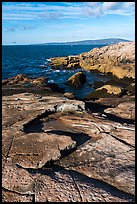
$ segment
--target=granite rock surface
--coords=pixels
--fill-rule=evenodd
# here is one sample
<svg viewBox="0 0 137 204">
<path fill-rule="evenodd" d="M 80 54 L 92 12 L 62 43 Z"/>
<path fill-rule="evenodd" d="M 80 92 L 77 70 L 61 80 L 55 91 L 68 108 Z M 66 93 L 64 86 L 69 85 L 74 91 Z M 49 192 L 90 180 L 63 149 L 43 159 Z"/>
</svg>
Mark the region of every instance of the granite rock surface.
<svg viewBox="0 0 137 204">
<path fill-rule="evenodd" d="M 51 58 L 51 63 L 49 64 L 53 67 L 57 67 L 66 68 L 66 69 L 80 67 L 86 70 L 95 71 L 97 71 L 103 73 L 111 74 L 111 75 L 116 77 L 119 79 L 127 78 L 128 79 L 135 79 L 135 42 L 122 42 L 120 43 L 106 46 L 99 48 L 95 48 L 92 50 L 88 52 L 83 53 L 79 55 L 73 56 L 63 57 Z"/>
<path fill-rule="evenodd" d="M 86 102 L 75 100 L 70 100 L 63 96 L 43 96 L 39 94 L 29 93 L 20 93 L 2 97 L 2 189 L 2 196 L 3 202 L 15 201 L 24 202 L 57 202 L 61 201 L 66 202 L 121 202 L 133 202 L 135 193 L 135 133 L 134 102 L 133 98 L 120 100 L 110 108 L 104 105 L 102 111 L 102 106 L 95 102 L 90 101 Z M 102 103 L 107 104 L 107 99 L 103 99 Z M 127 115 L 132 112 L 132 116 L 127 118 L 125 110 Z"/>
</svg>

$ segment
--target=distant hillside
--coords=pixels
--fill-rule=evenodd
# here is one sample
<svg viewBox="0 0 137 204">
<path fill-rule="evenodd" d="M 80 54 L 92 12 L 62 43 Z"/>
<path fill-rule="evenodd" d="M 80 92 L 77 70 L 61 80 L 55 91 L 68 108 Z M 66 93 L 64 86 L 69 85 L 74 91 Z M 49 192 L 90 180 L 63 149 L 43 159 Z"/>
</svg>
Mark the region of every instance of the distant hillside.
<svg viewBox="0 0 137 204">
<path fill-rule="evenodd" d="M 107 39 L 90 40 L 78 41 L 70 42 L 58 42 L 44 43 L 46 45 L 104 45 L 115 44 L 121 42 L 130 42 L 129 40 L 116 38 L 109 38 Z"/>
</svg>

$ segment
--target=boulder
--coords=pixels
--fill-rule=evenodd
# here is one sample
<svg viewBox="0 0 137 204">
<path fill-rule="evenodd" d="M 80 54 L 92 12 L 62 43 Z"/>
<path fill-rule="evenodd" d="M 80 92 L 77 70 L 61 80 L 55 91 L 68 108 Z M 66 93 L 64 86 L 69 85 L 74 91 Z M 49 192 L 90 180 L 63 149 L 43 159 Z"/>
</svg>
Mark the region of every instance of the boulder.
<svg viewBox="0 0 137 204">
<path fill-rule="evenodd" d="M 82 72 L 77 72 L 77 73 L 70 77 L 67 81 L 68 84 L 73 86 L 78 87 L 84 83 L 86 82 L 86 75 Z"/>
<path fill-rule="evenodd" d="M 84 98 L 88 100 L 89 99 L 95 99 L 104 98 L 111 97 L 120 96 L 122 92 L 122 89 L 120 87 L 112 85 L 105 85 L 97 89 L 93 92 L 87 95 L 87 96 Z"/>
</svg>

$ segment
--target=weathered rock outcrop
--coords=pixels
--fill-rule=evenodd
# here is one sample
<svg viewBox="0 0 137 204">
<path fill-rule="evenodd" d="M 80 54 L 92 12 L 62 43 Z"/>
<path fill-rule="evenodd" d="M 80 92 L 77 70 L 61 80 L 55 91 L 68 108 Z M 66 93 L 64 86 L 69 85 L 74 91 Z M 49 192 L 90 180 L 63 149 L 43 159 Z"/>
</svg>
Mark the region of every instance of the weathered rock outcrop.
<svg viewBox="0 0 137 204">
<path fill-rule="evenodd" d="M 100 72 L 106 73 L 110 73 L 120 79 L 125 77 L 130 78 L 130 77 L 134 79 L 135 77 L 135 44 L 136 43 L 132 42 L 125 43 L 127 42 L 123 43 L 120 43 L 100 48 L 96 48 L 89 52 L 81 55 L 82 59 L 84 57 L 85 59 L 80 61 L 82 62 L 80 64 L 84 69 L 91 70 L 97 70 Z"/>
<path fill-rule="evenodd" d="M 50 64 L 51 66 L 54 65 L 52 66 L 56 68 L 60 66 L 63 68 L 63 67 L 67 67 L 68 63 L 68 59 L 70 58 L 67 57 L 59 57 L 55 58 L 50 58 Z"/>
<path fill-rule="evenodd" d="M 33 123 L 38 122 L 41 115 L 55 113 L 55 112 L 72 113 L 78 111 L 84 111 L 84 103 L 79 101 L 71 100 L 64 100 L 60 98 L 52 97 L 52 100 L 48 97 L 41 99 L 39 97 L 32 94 L 18 94 L 17 96 L 15 95 L 7 97 L 12 101 L 6 106 L 5 102 L 3 109 L 3 115 L 8 117 L 3 119 L 3 127 L 7 132 L 8 126 L 12 125 L 13 129 L 15 128 L 16 131 L 14 141 L 10 150 L 10 156 L 20 165 L 25 168 L 40 168 L 48 161 L 53 160 L 57 160 L 61 156 L 60 152 L 61 150 L 75 147 L 75 142 L 70 139 L 64 135 L 64 136 L 59 137 L 54 134 L 49 135 L 41 129 L 41 133 L 37 133 L 33 132 L 26 137 L 28 135 L 23 134 L 22 130 L 28 133 L 28 128 L 26 127 L 33 125 Z M 7 106 L 10 106 L 11 113 L 12 119 L 7 115 L 8 111 Z M 27 112 L 31 115 L 26 118 Z M 49 101 L 46 106 L 45 105 L 45 101 Z M 17 117 L 15 117 L 16 114 L 21 114 Z M 21 122 L 17 120 L 21 117 Z M 5 95 L 2 100 L 5 101 Z M 19 135 L 23 135 L 20 138 Z"/>
<path fill-rule="evenodd" d="M 86 111 L 87 109 L 83 101 L 69 100 L 61 96 L 44 96 L 36 94 L 25 93 L 8 96 L 3 96 L 2 101 L 2 176 L 3 202 L 15 201 L 24 202 L 56 202 L 60 201 L 65 202 L 130 202 L 134 202 L 135 188 L 135 130 L 134 117 L 129 118 L 125 123 L 125 116 L 121 114 L 127 110 L 127 114 L 134 114 L 134 103 L 119 103 L 110 112 L 123 120 L 120 122 L 109 117 L 110 109 L 103 110 L 102 114 L 95 109 Z M 120 115 L 116 110 L 116 108 L 121 108 Z"/>
<path fill-rule="evenodd" d="M 23 74 L 20 74 L 15 76 L 2 81 L 2 85 L 7 85 L 5 86 L 10 85 L 20 85 L 27 84 L 31 86 L 32 85 L 41 85 L 39 86 L 45 85 L 46 87 L 47 83 L 47 79 L 44 77 L 29 78 L 29 77 Z"/>
<path fill-rule="evenodd" d="M 103 112 L 115 115 L 122 118 L 135 120 L 135 101 L 129 101 L 131 102 L 126 102 L 120 103 L 117 107 L 113 108 L 108 108 Z"/>
<path fill-rule="evenodd" d="M 74 100 L 74 94 L 70 93 L 63 94 L 55 93 L 48 89 L 58 89 L 57 84 L 49 84 L 44 77 L 33 78 L 33 79 L 21 74 L 6 80 L 2 82 L 3 87 L 2 108 L 2 196 L 3 202 L 106 202 L 134 202 L 135 196 L 135 96 L 130 96 L 135 93 L 134 58 L 134 43 L 121 43 L 100 48 L 96 48 L 87 53 L 82 53 L 81 55 L 58 58 L 54 58 L 52 62 L 54 66 L 68 69 L 80 66 L 88 70 L 96 70 L 105 73 L 113 73 L 115 80 L 109 81 L 105 84 L 95 83 L 96 90 L 85 98 L 85 101 Z M 68 82 L 77 87 L 86 80 L 84 74 L 81 79 L 82 71 L 69 78 Z M 127 94 L 124 97 L 123 91 Z M 128 83 L 125 79 L 128 79 Z"/>
<path fill-rule="evenodd" d="M 57 68 L 59 67 L 63 69 L 68 69 L 66 68 L 71 69 L 78 68 L 80 66 L 79 61 L 79 56 L 69 56 L 67 57 L 62 57 L 50 58 L 51 62 L 50 60 L 50 64 L 53 68 Z"/>
<path fill-rule="evenodd" d="M 84 98 L 87 99 L 95 99 L 104 98 L 113 97 L 117 97 L 121 95 L 122 91 L 122 90 L 119 86 L 109 85 L 105 85 L 101 87 L 96 89 L 95 91 L 89 94 Z"/>
<path fill-rule="evenodd" d="M 130 78 L 135 79 L 135 42 L 123 42 L 121 43 L 115 44 L 99 48 L 95 48 L 87 53 L 83 53 L 79 55 L 75 56 L 63 57 L 59 58 L 51 58 L 51 65 L 54 67 L 70 68 L 80 67 L 86 70 L 102 72 L 103 73 L 109 73 L 116 77 L 120 79 L 126 78 Z M 75 64 L 74 65 L 74 66 L 71 65 Z"/>
<path fill-rule="evenodd" d="M 48 81 L 46 77 L 33 77 L 31 78 L 23 74 L 18 74 L 20 75 L 17 75 L 13 77 L 9 78 L 5 80 L 2 80 L 2 86 L 6 88 L 7 88 L 7 87 L 12 89 L 12 88 L 16 89 L 18 88 L 22 89 L 24 88 L 29 89 L 30 87 L 31 91 L 33 87 L 35 91 L 37 88 L 38 90 L 42 90 L 43 87 L 43 91 L 45 90 L 49 90 L 49 91 L 64 93 L 64 89 L 59 87 L 57 84 L 53 83 L 48 83 Z"/>
<path fill-rule="evenodd" d="M 67 81 L 68 84 L 73 86 L 78 87 L 84 83 L 86 82 L 86 75 L 82 72 L 77 72 L 77 73 L 70 77 Z"/>
</svg>

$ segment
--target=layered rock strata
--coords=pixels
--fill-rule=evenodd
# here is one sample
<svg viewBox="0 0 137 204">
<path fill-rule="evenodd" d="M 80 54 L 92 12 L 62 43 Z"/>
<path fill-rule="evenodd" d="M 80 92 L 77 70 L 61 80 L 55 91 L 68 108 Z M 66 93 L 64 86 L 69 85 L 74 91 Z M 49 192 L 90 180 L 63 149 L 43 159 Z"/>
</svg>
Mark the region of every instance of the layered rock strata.
<svg viewBox="0 0 137 204">
<path fill-rule="evenodd" d="M 2 108 L 2 201 L 5 202 L 135 202 L 135 98 L 134 51 L 134 43 L 129 43 L 121 43 L 100 48 L 96 48 L 89 52 L 76 56 L 72 56 L 52 59 L 52 66 L 57 67 L 72 69 L 79 66 L 88 70 L 94 70 L 105 73 L 111 73 L 114 77 L 113 83 L 107 82 L 106 84 L 96 83 L 96 90 L 85 98 L 85 101 L 74 100 L 75 95 L 73 93 L 59 94 L 55 93 L 50 89 L 57 89 L 57 86 L 52 87 L 48 84 L 46 78 L 40 77 L 31 79 L 24 75 L 18 75 L 2 82 L 3 87 Z M 81 80 L 81 74 L 77 73 L 68 80 L 71 85 L 79 86 L 84 82 L 85 78 Z M 29 91 L 34 93 L 27 93 Z"/>
<path fill-rule="evenodd" d="M 7 96 L 3 96 L 2 102 L 2 176 L 3 202 L 15 201 L 24 202 L 91 202 L 133 202 L 135 191 L 135 142 L 134 107 L 134 102 L 132 98 L 125 103 L 118 102 L 113 109 L 107 108 L 102 112 L 98 109 L 92 108 L 93 104 L 87 106 L 83 101 L 69 100 L 63 97 L 55 96 L 43 96 L 36 94 L 24 93 Z M 130 107 L 131 118 L 126 123 L 122 112 L 129 114 L 127 107 Z M 108 117 L 110 112 L 118 118 L 121 118 L 121 122 Z M 119 115 L 116 109 L 117 107 L 119 110 Z"/>
</svg>

